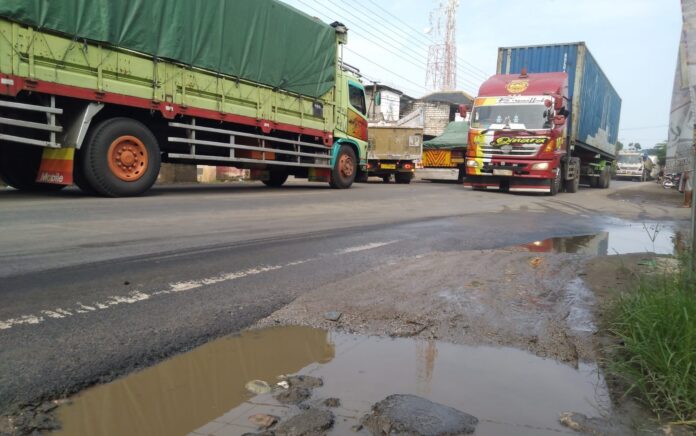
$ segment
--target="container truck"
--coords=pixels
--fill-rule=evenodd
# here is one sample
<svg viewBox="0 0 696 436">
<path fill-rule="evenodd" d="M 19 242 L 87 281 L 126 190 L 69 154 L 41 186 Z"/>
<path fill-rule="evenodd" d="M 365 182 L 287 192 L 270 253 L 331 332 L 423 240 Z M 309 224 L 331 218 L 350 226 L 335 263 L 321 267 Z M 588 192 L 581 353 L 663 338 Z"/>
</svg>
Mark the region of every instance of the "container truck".
<svg viewBox="0 0 696 436">
<path fill-rule="evenodd" d="M 365 182 L 368 176 L 380 177 L 387 184 L 393 176 L 396 183 L 401 184 L 409 184 L 413 178 L 416 162 L 422 158 L 423 128 L 380 125 L 369 125 L 368 130 L 368 157 L 367 172 L 361 174 L 360 178 Z"/>
<path fill-rule="evenodd" d="M 148 190 L 156 179 L 161 162 L 231 166 L 249 169 L 252 176 L 271 186 L 281 186 L 290 175 L 328 183 L 335 188 L 349 188 L 359 172 L 366 170 L 367 123 L 364 90 L 356 76 L 342 68 L 339 51 L 347 41 L 347 28 L 338 22 L 328 25 L 276 0 L 198 2 L 186 0 L 121 0 L 64 0 L 52 2 L 23 2 L 0 0 L 0 174 L 7 184 L 22 190 L 55 190 L 75 182 L 84 192 L 113 197 L 138 195 Z"/>
<path fill-rule="evenodd" d="M 418 170 L 420 178 L 427 180 L 449 180 L 463 182 L 465 157 L 468 140 L 468 122 L 462 121 L 453 121 L 448 124 L 443 134 L 430 140 L 424 142 L 423 160 L 422 163 L 423 168 Z"/>
<path fill-rule="evenodd" d="M 469 145 L 467 152 L 465 185 L 478 189 L 492 189 L 513 192 L 534 192 L 554 195 L 562 191 L 577 192 L 580 182 L 598 188 L 608 188 L 611 180 L 611 167 L 615 159 L 621 103 L 621 99 L 583 42 L 579 43 L 500 48 L 498 54 L 497 73 L 482 84 L 475 100 L 470 118 Z"/>
</svg>

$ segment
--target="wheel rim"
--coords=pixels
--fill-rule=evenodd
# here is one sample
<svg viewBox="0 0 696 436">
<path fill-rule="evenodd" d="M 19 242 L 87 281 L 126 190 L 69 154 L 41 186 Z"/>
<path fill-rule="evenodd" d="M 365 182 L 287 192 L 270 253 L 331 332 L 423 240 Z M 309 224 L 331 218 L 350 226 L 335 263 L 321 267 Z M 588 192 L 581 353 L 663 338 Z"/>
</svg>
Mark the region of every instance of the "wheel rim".
<svg viewBox="0 0 696 436">
<path fill-rule="evenodd" d="M 343 154 L 339 159 L 339 172 L 343 178 L 350 178 L 353 174 L 355 170 L 354 168 L 353 159 L 347 154 Z"/>
<path fill-rule="evenodd" d="M 107 154 L 108 164 L 110 170 L 114 176 L 121 180 L 130 182 L 138 180 L 145 174 L 148 166 L 149 157 L 148 152 L 143 142 L 134 136 L 125 135 L 119 137 L 110 144 Z"/>
</svg>

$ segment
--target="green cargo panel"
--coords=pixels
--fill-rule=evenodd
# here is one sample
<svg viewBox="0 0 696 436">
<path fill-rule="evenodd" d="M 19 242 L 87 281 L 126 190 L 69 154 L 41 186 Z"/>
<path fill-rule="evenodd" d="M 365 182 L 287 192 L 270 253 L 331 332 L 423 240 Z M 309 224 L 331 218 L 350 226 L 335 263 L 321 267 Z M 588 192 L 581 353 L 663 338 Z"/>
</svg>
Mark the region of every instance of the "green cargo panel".
<svg viewBox="0 0 696 436">
<path fill-rule="evenodd" d="M 0 16 L 41 29 L 46 29 L 68 35 L 77 40 L 85 39 L 100 42 L 240 78 L 312 97 L 319 97 L 331 89 L 335 81 L 336 41 L 334 28 L 277 0 L 117 0 L 0 0 Z"/>
<path fill-rule="evenodd" d="M 449 123 L 442 135 L 439 136 L 423 143 L 423 149 L 446 149 L 467 147 L 468 143 L 468 122 L 460 121 L 459 122 L 455 121 Z"/>
</svg>

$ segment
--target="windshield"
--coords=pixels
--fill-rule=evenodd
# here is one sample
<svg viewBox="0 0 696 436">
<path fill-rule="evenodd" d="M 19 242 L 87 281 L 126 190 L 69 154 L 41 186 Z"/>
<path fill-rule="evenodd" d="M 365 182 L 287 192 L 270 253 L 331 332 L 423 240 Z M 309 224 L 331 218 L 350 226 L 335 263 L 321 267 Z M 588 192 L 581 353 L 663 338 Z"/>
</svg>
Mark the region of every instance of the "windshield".
<svg viewBox="0 0 696 436">
<path fill-rule="evenodd" d="M 641 156 L 637 155 L 619 155 L 618 160 L 619 163 L 626 164 L 640 164 L 642 161 Z"/>
<path fill-rule="evenodd" d="M 520 104 L 480 106 L 474 108 L 471 125 L 472 128 L 491 129 L 502 129 L 504 128 L 533 130 L 538 129 L 548 129 L 552 127 L 546 116 L 547 112 L 547 107 L 543 104 Z"/>
</svg>

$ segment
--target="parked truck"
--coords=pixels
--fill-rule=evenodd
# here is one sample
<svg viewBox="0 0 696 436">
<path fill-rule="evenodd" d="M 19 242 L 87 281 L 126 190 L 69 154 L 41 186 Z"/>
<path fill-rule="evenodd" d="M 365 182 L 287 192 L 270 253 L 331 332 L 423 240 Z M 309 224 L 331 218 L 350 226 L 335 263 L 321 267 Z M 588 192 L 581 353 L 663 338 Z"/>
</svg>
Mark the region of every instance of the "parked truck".
<svg viewBox="0 0 696 436">
<path fill-rule="evenodd" d="M 396 184 L 409 184 L 413 178 L 416 162 L 422 158 L 423 128 L 380 125 L 369 125 L 368 130 L 368 157 L 367 172 L 360 176 L 362 180 L 366 181 L 368 176 L 380 177 L 387 184 L 393 176 Z"/>
<path fill-rule="evenodd" d="M 470 118 L 469 143 L 467 153 L 465 185 L 478 189 L 491 189 L 515 192 L 536 192 L 554 195 L 562 191 L 577 192 L 580 182 L 598 188 L 608 188 L 611 180 L 611 167 L 614 161 L 621 105 L 621 99 L 585 45 L 580 43 L 500 48 L 498 54 L 497 73 L 481 85 Z"/>
<path fill-rule="evenodd" d="M 622 151 L 624 150 L 618 152 L 615 173 L 615 179 L 629 179 L 642 182 L 650 179 L 652 170 L 654 166 L 652 161 L 647 154 L 644 154 L 639 151 Z"/>
<path fill-rule="evenodd" d="M 23 2 L 0 0 L 0 174 L 7 184 L 22 190 L 56 190 L 74 182 L 85 192 L 108 196 L 133 196 L 147 191 L 156 180 L 161 162 L 229 166 L 250 169 L 251 175 L 271 186 L 281 186 L 290 175 L 330 183 L 333 188 L 349 188 L 359 172 L 367 171 L 367 125 L 364 89 L 355 75 L 343 69 L 338 48 L 347 42 L 347 28 L 338 22 L 328 25 L 276 0 L 198 2 L 186 0 L 113 1 L 105 0 L 66 0 L 51 2 Z"/>
<path fill-rule="evenodd" d="M 424 146 L 422 165 L 422 169 L 418 170 L 419 177 L 426 180 L 445 180 L 463 182 L 465 158 L 468 140 L 468 122 L 462 121 L 453 121 L 448 124 L 443 134 L 434 138 L 424 142 Z"/>
</svg>

